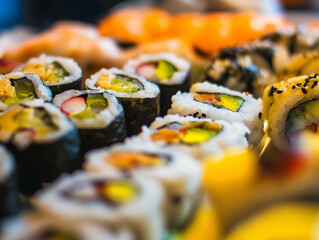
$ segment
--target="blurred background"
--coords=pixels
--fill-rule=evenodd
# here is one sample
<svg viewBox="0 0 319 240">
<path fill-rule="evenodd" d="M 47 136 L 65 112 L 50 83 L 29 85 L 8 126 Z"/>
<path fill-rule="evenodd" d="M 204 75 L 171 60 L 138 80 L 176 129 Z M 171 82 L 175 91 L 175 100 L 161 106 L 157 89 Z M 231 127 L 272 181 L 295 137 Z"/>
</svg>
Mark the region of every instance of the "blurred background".
<svg viewBox="0 0 319 240">
<path fill-rule="evenodd" d="M 182 12 L 194 12 L 233 11 L 231 12 L 242 11 L 248 11 L 250 10 L 265 13 L 277 13 L 284 12 L 288 13 L 288 18 L 295 20 L 301 20 L 306 21 L 317 17 L 317 12 L 319 9 L 319 0 L 259 0 L 252 0 L 159 0 L 102 0 L 35 0 L 0 0 L 0 30 L 10 29 L 18 25 L 27 25 L 35 28 L 41 30 L 48 27 L 54 22 L 58 20 L 78 20 L 91 23 L 95 23 L 109 12 L 115 9 L 128 5 L 152 5 L 161 7 L 167 10 L 172 14 Z"/>
</svg>

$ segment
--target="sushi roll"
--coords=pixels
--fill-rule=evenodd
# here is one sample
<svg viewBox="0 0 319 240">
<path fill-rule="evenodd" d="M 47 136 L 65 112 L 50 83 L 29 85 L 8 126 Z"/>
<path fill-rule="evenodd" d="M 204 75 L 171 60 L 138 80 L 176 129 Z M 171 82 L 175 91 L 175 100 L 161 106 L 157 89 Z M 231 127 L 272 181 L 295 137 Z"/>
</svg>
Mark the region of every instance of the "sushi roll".
<svg viewBox="0 0 319 240">
<path fill-rule="evenodd" d="M 129 136 L 139 133 L 141 130 L 141 126 L 150 124 L 159 114 L 159 106 L 160 90 L 155 84 L 148 81 L 143 77 L 114 68 L 110 69 L 103 69 L 91 76 L 91 78 L 86 80 L 85 84 L 88 89 L 103 89 L 110 93 L 115 95 L 123 106 L 124 109 L 127 132 Z"/>
<path fill-rule="evenodd" d="M 81 85 L 82 71 L 78 64 L 71 58 L 59 57 L 49 56 L 42 54 L 41 56 L 36 58 L 32 58 L 25 64 L 17 68 L 16 70 L 21 72 L 34 74 L 38 75 L 43 82 L 45 86 L 49 87 L 54 95 L 58 94 L 66 90 L 73 89 L 80 89 Z"/>
<path fill-rule="evenodd" d="M 166 115 L 167 111 L 170 107 L 171 103 L 171 97 L 179 90 L 185 92 L 189 90 L 190 84 L 190 66 L 189 62 L 183 59 L 178 57 L 172 53 L 159 53 L 157 54 L 147 54 L 141 55 L 137 58 L 131 60 L 127 62 L 123 69 L 129 72 L 131 72 L 144 77 L 148 80 L 155 83 L 159 86 L 161 94 L 160 101 L 160 115 L 162 116 Z"/>
<path fill-rule="evenodd" d="M 107 229 L 107 227 L 96 224 L 89 223 L 87 222 L 79 224 L 74 224 L 63 219 L 53 218 L 40 213 L 31 213 L 29 212 L 22 215 L 4 222 L 3 226 L 2 237 L 1 239 L 10 240 L 34 240 L 38 239 L 45 240 L 51 240 L 55 239 L 66 240 L 134 240 L 132 233 L 126 229 Z"/>
<path fill-rule="evenodd" d="M 19 183 L 20 191 L 27 195 L 32 193 L 36 190 L 40 188 L 42 183 L 46 182 L 50 182 L 62 173 L 66 171 L 71 171 L 79 167 L 81 163 L 78 160 L 78 155 L 80 148 L 80 143 L 77 130 L 74 125 L 60 110 L 50 103 L 45 103 L 40 99 L 30 101 L 12 106 L 0 114 L 0 142 L 3 144 L 14 154 L 17 164 L 19 176 Z"/>
<path fill-rule="evenodd" d="M 176 152 L 150 146 L 133 144 L 116 145 L 112 147 L 93 151 L 87 154 L 84 168 L 89 171 L 95 173 L 101 173 L 107 175 L 115 172 L 119 174 L 126 174 L 143 177 L 157 180 L 164 189 L 165 211 L 167 226 L 171 228 L 178 228 L 183 226 L 190 218 L 200 198 L 201 167 L 199 163 L 194 159 L 181 152 Z"/>
<path fill-rule="evenodd" d="M 11 73 L 4 75 L 0 75 L 0 111 L 2 111 L 9 106 L 25 101 L 30 100 L 37 98 L 41 98 L 45 101 L 51 101 L 52 97 L 52 94 L 50 89 L 46 87 L 38 76 L 33 74 L 27 74 L 20 72 L 14 72 L 16 73 Z"/>
<path fill-rule="evenodd" d="M 140 142 L 146 144 L 151 142 L 161 148 L 177 150 L 181 151 L 200 159 L 208 154 L 217 154 L 222 152 L 226 149 L 232 147 L 248 147 L 247 135 L 251 132 L 247 127 L 240 123 L 229 123 L 222 120 L 201 119 L 191 116 L 167 115 L 163 118 L 158 118 L 151 124 L 149 128 L 144 127 L 142 132 L 138 136 L 125 140 L 128 142 L 133 144 L 136 142 Z"/>
<path fill-rule="evenodd" d="M 124 177 L 120 177 L 109 174 L 108 176 L 96 174 L 91 174 L 83 172 L 79 172 L 72 175 L 64 175 L 57 181 L 48 188 L 38 193 L 34 198 L 34 202 L 37 207 L 46 214 L 70 221 L 74 224 L 78 224 L 88 221 L 92 223 L 97 223 L 105 225 L 111 228 L 127 228 L 135 234 L 134 239 L 147 240 L 162 240 L 164 227 L 161 212 L 163 194 L 160 186 L 155 181 L 138 178 Z"/>
<path fill-rule="evenodd" d="M 68 90 L 54 97 L 53 102 L 57 107 L 71 119 L 78 129 L 81 140 L 81 150 L 83 154 L 92 149 L 110 145 L 114 143 L 123 141 L 126 136 L 125 120 L 123 108 L 114 95 L 108 93 L 101 90 Z"/>
<path fill-rule="evenodd" d="M 191 93 L 182 93 L 178 92 L 172 99 L 173 102 L 168 114 L 178 114 L 182 116 L 190 115 L 199 118 L 209 118 L 215 120 L 224 120 L 230 122 L 230 123 L 237 122 L 244 124 L 250 129 L 250 133 L 248 137 L 249 144 L 255 145 L 258 144 L 263 134 L 263 127 L 261 119 L 262 104 L 261 99 L 254 99 L 248 92 L 242 93 L 225 88 L 208 82 L 194 84 L 191 88 Z"/>
<path fill-rule="evenodd" d="M 18 187 L 17 178 L 14 159 L 11 153 L 10 154 L 4 146 L 0 145 L 0 221 L 5 217 L 7 217 L 17 213 L 19 211 L 20 207 L 18 193 Z"/>
<path fill-rule="evenodd" d="M 266 130 L 276 147 L 281 149 L 289 147 L 293 142 L 294 138 L 297 137 L 299 132 L 307 130 L 316 132 L 318 127 L 319 120 L 318 115 L 319 102 L 318 98 L 319 94 L 319 89 L 318 85 L 319 77 L 316 73 L 309 76 L 301 76 L 289 79 L 268 87 L 265 89 L 263 101 L 264 106 L 263 109 L 263 120 L 266 121 Z"/>
</svg>

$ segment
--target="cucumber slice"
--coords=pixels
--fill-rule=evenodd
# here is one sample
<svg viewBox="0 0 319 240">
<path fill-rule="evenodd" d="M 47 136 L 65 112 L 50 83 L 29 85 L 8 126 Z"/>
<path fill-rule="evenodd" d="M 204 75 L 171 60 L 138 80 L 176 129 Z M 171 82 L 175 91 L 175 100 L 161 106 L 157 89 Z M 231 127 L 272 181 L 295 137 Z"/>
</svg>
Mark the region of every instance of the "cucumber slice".
<svg viewBox="0 0 319 240">
<path fill-rule="evenodd" d="M 93 108 L 102 109 L 104 109 L 108 107 L 108 103 L 102 94 L 88 94 L 86 101 L 87 105 Z"/>
<path fill-rule="evenodd" d="M 110 89 L 118 92 L 133 93 L 134 93 L 142 89 L 142 87 L 140 83 L 135 79 L 130 78 L 126 76 L 117 74 L 116 77 L 111 80 L 111 85 Z"/>
<path fill-rule="evenodd" d="M 27 79 L 20 79 L 15 81 L 14 80 L 14 84 L 16 92 L 16 96 L 11 98 L 8 98 L 4 103 L 9 106 L 22 102 L 24 100 L 30 100 L 35 98 L 36 96 L 34 87 L 31 81 Z"/>
</svg>

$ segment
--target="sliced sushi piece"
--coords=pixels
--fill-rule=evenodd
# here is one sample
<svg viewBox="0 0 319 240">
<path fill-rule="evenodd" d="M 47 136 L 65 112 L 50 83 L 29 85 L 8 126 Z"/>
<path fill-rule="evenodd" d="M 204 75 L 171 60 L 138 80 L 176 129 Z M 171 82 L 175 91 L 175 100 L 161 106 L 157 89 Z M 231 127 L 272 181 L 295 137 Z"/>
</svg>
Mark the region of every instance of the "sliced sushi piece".
<svg viewBox="0 0 319 240">
<path fill-rule="evenodd" d="M 24 65 L 20 66 L 17 70 L 25 73 L 29 73 L 38 75 L 45 85 L 49 87 L 54 95 L 58 94 L 66 90 L 73 89 L 80 89 L 81 85 L 82 71 L 78 64 L 74 60 L 70 58 L 48 56 L 43 54 L 37 58 L 33 58 L 28 61 Z"/>
<path fill-rule="evenodd" d="M 110 145 L 114 143 L 123 141 L 126 136 L 125 120 L 123 108 L 114 95 L 108 93 L 101 90 L 69 90 L 55 96 L 53 100 L 53 104 L 60 108 L 62 112 L 66 114 L 73 122 L 79 130 L 79 134 L 81 139 L 81 147 L 82 155 L 92 149 Z"/>
<path fill-rule="evenodd" d="M 162 148 L 179 150 L 200 159 L 208 154 L 217 154 L 222 152 L 226 149 L 232 147 L 247 147 L 248 143 L 246 135 L 248 135 L 250 131 L 247 127 L 240 123 L 229 123 L 223 120 L 199 119 L 192 116 L 167 115 L 163 118 L 156 118 L 149 128 L 144 127 L 142 132 L 138 136 L 125 140 L 131 143 L 140 142 L 146 144 L 151 142 Z"/>
<path fill-rule="evenodd" d="M 191 88 L 191 93 L 182 93 L 178 92 L 172 99 L 173 103 L 169 112 L 169 114 L 178 114 L 182 116 L 186 116 L 189 115 L 200 118 L 209 118 L 213 120 L 222 120 L 230 122 L 230 123 L 237 122 L 244 124 L 250 129 L 250 133 L 248 137 L 249 143 L 253 145 L 258 144 L 263 134 L 263 125 L 261 119 L 262 104 L 260 99 L 254 99 L 248 92 L 242 93 L 225 88 L 208 82 L 194 84 Z"/>
<path fill-rule="evenodd" d="M 97 224 L 93 224 L 89 222 L 75 224 L 64 219 L 56 218 L 39 213 L 33 213 L 29 212 L 22 215 L 4 222 L 2 235 L 3 239 L 8 240 L 53 240 L 51 239 L 67 240 L 134 240 L 132 233 L 126 229 L 108 229 L 107 227 Z"/>
<path fill-rule="evenodd" d="M 15 214 L 20 210 L 20 206 L 18 194 L 18 186 L 16 169 L 14 159 L 11 153 L 2 145 L 0 145 L 0 221 L 5 217 L 11 216 Z"/>
<path fill-rule="evenodd" d="M 40 187 L 42 183 L 51 181 L 64 172 L 73 170 L 81 166 L 78 159 L 78 155 L 80 148 L 80 142 L 77 130 L 74 125 L 60 110 L 50 103 L 45 103 L 40 99 L 34 100 L 15 105 L 5 110 L 0 116 L 0 142 L 8 147 L 9 150 L 14 154 L 17 164 L 19 176 L 20 191 L 26 194 L 31 194 Z"/>
<path fill-rule="evenodd" d="M 135 234 L 134 239 L 149 240 L 162 240 L 164 228 L 161 210 L 163 199 L 163 193 L 161 188 L 157 182 L 134 177 L 120 177 L 113 174 L 103 175 L 78 172 L 73 175 L 64 175 L 47 189 L 40 192 L 35 196 L 34 202 L 37 207 L 45 213 L 70 221 L 77 224 L 88 221 L 105 225 L 111 228 L 127 228 Z"/>
<path fill-rule="evenodd" d="M 40 98 L 46 101 L 51 101 L 52 97 L 52 94 L 50 89 L 44 85 L 37 75 L 31 74 L 27 74 L 20 72 L 14 72 L 16 73 L 11 73 L 4 75 L 0 75 L 0 110 L 4 110 L 9 106 L 29 100 L 32 100 L 36 98 Z"/>
<path fill-rule="evenodd" d="M 267 129 L 266 130 L 276 147 L 281 149 L 289 147 L 293 142 L 294 137 L 297 137 L 299 132 L 305 130 L 317 132 L 319 120 L 319 99 L 318 101 L 319 91 L 318 84 L 319 78 L 317 74 L 313 74 L 309 76 L 301 76 L 289 79 L 289 80 L 278 83 L 268 87 L 265 90 L 263 101 L 263 118 L 267 123 Z"/>
<path fill-rule="evenodd" d="M 137 58 L 131 60 L 127 62 L 123 69 L 127 71 L 132 72 L 136 74 L 144 77 L 148 80 L 157 83 L 160 89 L 161 94 L 160 101 L 160 114 L 161 116 L 165 115 L 170 107 L 171 103 L 171 97 L 179 90 L 184 92 L 189 90 L 190 84 L 190 66 L 189 62 L 183 59 L 178 57 L 172 53 L 159 53 L 157 54 L 147 54 L 141 55 Z"/>
<path fill-rule="evenodd" d="M 91 78 L 86 80 L 85 86 L 90 89 L 102 89 L 115 95 L 123 106 L 125 113 L 125 118 L 128 135 L 133 135 L 139 133 L 141 130 L 141 126 L 150 124 L 159 114 L 159 106 L 160 90 L 155 84 L 148 81 L 143 77 L 124 71 L 114 68 L 110 69 L 103 69 L 91 76 Z"/>
<path fill-rule="evenodd" d="M 126 174 L 143 177 L 157 180 L 161 185 L 165 191 L 164 192 L 165 207 L 164 212 L 166 219 L 167 226 L 171 228 L 179 228 L 185 225 L 196 208 L 201 195 L 200 189 L 201 175 L 201 166 L 195 159 L 180 152 L 148 146 L 144 144 L 123 144 L 121 145 L 115 145 L 112 147 L 93 151 L 87 154 L 84 168 L 90 172 L 99 173 L 107 175 L 113 172 L 120 174 Z M 149 181 L 145 179 L 143 181 Z"/>
</svg>

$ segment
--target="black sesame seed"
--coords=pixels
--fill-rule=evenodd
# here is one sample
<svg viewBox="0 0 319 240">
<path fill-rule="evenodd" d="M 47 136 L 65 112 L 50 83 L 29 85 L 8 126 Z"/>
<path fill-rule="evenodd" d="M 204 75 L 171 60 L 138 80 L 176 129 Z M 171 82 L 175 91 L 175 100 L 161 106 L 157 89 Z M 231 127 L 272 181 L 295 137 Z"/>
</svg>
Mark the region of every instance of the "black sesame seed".
<svg viewBox="0 0 319 240">
<path fill-rule="evenodd" d="M 309 82 L 309 79 L 306 79 L 304 85 L 302 86 L 306 87 Z"/>
<path fill-rule="evenodd" d="M 317 78 L 318 74 L 316 73 L 313 78 Z"/>
<path fill-rule="evenodd" d="M 299 83 L 295 84 L 299 87 L 301 86 L 301 83 Z"/>
<path fill-rule="evenodd" d="M 260 111 L 258 115 L 259 119 L 261 119 L 262 115 L 262 113 Z"/>
<path fill-rule="evenodd" d="M 301 89 L 304 94 L 307 94 L 307 90 L 304 88 Z"/>
<path fill-rule="evenodd" d="M 293 84 L 292 89 L 295 89 L 297 87 L 294 85 Z"/>
<path fill-rule="evenodd" d="M 277 92 L 275 93 L 280 94 L 284 92 L 281 90 L 277 90 Z"/>
<path fill-rule="evenodd" d="M 276 89 L 273 85 L 270 90 L 268 96 L 269 94 L 269 97 L 273 96 L 273 93 L 277 91 L 277 87 Z"/>
<path fill-rule="evenodd" d="M 312 90 L 318 83 L 318 81 L 314 81 L 311 87 Z"/>
<path fill-rule="evenodd" d="M 205 118 L 206 116 L 207 115 L 203 113 L 201 116 Z"/>
</svg>

